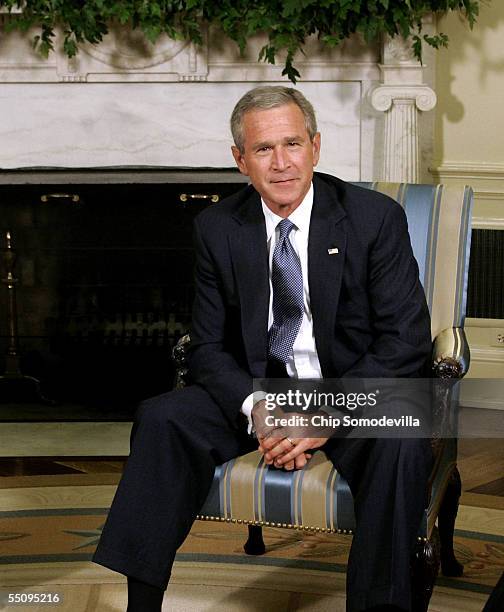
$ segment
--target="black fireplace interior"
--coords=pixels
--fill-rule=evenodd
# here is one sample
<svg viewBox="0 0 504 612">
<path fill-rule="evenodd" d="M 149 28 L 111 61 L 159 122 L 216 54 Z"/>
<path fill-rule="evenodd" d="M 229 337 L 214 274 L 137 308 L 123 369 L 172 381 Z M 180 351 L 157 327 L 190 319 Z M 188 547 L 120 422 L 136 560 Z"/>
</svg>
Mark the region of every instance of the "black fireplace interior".
<svg viewBox="0 0 504 612">
<path fill-rule="evenodd" d="M 78 416 L 79 411 L 98 415 L 130 418 L 139 400 L 170 390 L 173 385 L 174 369 L 171 357 L 172 346 L 188 328 L 193 294 L 193 272 L 192 221 L 203 208 L 243 187 L 244 181 L 238 173 L 230 172 L 166 171 L 160 173 L 136 171 L 126 175 L 125 182 L 120 182 L 125 173 L 101 173 L 98 182 L 92 183 L 92 174 L 84 171 L 71 182 L 58 182 L 49 172 L 44 175 L 45 184 L 22 184 L 18 174 L 14 176 L 18 184 L 8 184 L 8 176 L 2 176 L 4 184 L 0 185 L 0 247 L 5 255 L 6 232 L 10 230 L 16 261 L 15 269 L 20 373 L 40 380 L 43 395 L 54 402 L 46 411 L 61 410 L 62 405 Z M 4 379 L 0 383 L 0 419 L 3 405 L 38 403 L 32 385 Z M 0 373 L 6 369 L 5 356 L 9 343 L 7 286 L 4 281 L 0 287 Z M 0 259 L 0 278 L 6 278 L 5 262 Z"/>
</svg>

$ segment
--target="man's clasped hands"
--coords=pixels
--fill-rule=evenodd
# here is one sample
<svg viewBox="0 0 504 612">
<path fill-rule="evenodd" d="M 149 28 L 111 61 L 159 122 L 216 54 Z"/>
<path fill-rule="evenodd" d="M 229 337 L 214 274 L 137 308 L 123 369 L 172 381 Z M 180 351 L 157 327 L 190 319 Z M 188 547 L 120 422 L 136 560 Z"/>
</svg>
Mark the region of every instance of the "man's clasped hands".
<svg viewBox="0 0 504 612">
<path fill-rule="evenodd" d="M 269 465 L 287 470 L 295 470 L 302 469 L 312 457 L 312 450 L 319 448 L 325 444 L 329 437 L 313 437 L 313 433 L 327 433 L 322 430 L 319 432 L 315 432 L 313 428 L 308 427 L 284 426 L 272 424 L 267 424 L 266 420 L 268 416 L 278 415 L 278 407 L 272 410 L 267 408 L 265 399 L 255 403 L 252 412 L 252 418 L 259 444 L 258 450 L 264 455 L 265 463 Z M 268 422 L 275 421 L 275 419 L 268 419 Z"/>
</svg>

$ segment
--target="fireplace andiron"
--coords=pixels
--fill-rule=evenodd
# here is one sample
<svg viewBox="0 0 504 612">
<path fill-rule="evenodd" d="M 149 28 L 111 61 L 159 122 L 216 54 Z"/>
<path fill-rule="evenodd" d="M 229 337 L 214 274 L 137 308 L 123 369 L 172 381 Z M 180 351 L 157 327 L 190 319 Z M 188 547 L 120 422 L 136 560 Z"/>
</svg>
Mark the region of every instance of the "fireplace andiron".
<svg viewBox="0 0 504 612">
<path fill-rule="evenodd" d="M 6 354 L 6 365 L 4 374 L 0 376 L 0 403 L 5 397 L 5 388 L 10 387 L 9 399 L 16 396 L 25 397 L 24 388 L 28 388 L 30 396 L 47 405 L 56 405 L 55 401 L 50 399 L 43 394 L 40 381 L 34 377 L 22 374 L 20 366 L 19 338 L 18 334 L 17 320 L 16 286 L 18 279 L 14 277 L 14 271 L 16 260 L 16 255 L 12 248 L 11 239 L 11 233 L 6 231 L 6 247 L 3 251 L 2 258 L 6 272 L 6 276 L 0 280 L 7 287 L 8 297 L 8 310 L 7 314 L 8 328 L 8 346 Z"/>
</svg>

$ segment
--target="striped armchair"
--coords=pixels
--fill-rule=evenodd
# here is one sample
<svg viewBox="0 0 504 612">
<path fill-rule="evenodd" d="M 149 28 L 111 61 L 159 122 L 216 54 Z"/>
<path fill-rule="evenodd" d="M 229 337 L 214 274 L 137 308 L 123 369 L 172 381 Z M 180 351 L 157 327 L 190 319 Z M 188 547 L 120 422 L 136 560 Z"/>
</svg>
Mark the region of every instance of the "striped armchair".
<svg viewBox="0 0 504 612">
<path fill-rule="evenodd" d="M 465 314 L 471 233 L 470 225 L 473 194 L 469 187 L 381 183 L 357 183 L 361 186 L 385 193 L 398 201 L 405 209 L 413 249 L 431 315 L 433 348 L 432 359 L 433 377 L 462 378 L 469 367 L 469 351 L 463 328 Z M 263 525 L 319 532 L 352 533 L 355 525 L 352 496 L 348 484 L 321 452 L 317 453 L 304 469 L 292 472 L 272 470 L 263 462 L 262 455 L 257 451 L 228 462 L 216 468 L 212 487 L 198 519 L 239 523 L 249 525 L 249 538 L 245 545 L 247 554 L 262 554 L 265 550 L 261 529 Z M 426 610 L 440 563 L 444 576 L 462 575 L 462 566 L 456 561 L 453 551 L 453 533 L 461 487 L 456 461 L 457 450 L 456 439 L 435 439 L 433 443 L 436 459 L 430 482 L 430 502 L 424 513 L 412 568 L 415 610 Z M 173 350 L 178 367 L 178 385 L 182 385 L 185 371 L 185 348 L 190 339 L 186 335 Z M 446 404 L 450 399 L 446 395 L 438 400 Z"/>
</svg>

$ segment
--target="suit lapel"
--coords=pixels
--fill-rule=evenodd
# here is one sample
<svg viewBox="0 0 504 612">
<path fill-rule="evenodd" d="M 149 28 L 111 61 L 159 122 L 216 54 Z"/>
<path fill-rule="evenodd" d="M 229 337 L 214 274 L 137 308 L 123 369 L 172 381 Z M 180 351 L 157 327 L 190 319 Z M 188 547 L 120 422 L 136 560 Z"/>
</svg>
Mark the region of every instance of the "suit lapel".
<svg viewBox="0 0 504 612">
<path fill-rule="evenodd" d="M 254 376 L 263 376 L 267 358 L 267 333 L 269 298 L 269 270 L 265 222 L 259 194 L 255 191 L 243 203 L 234 215 L 234 219 L 237 223 L 237 229 L 229 238 L 231 254 L 240 303 L 242 331 L 247 357 Z"/>
<path fill-rule="evenodd" d="M 331 189 L 315 175 L 313 180 L 314 186 L 314 200 L 310 224 L 308 252 L 308 276 L 310 295 L 310 305 L 313 318 L 314 332 L 317 351 L 323 375 L 327 376 L 330 371 L 329 367 L 332 362 L 332 345 L 334 341 L 334 328 L 343 272 L 346 249 L 346 231 L 340 222 L 346 214 L 338 199 L 335 190 Z"/>
</svg>

